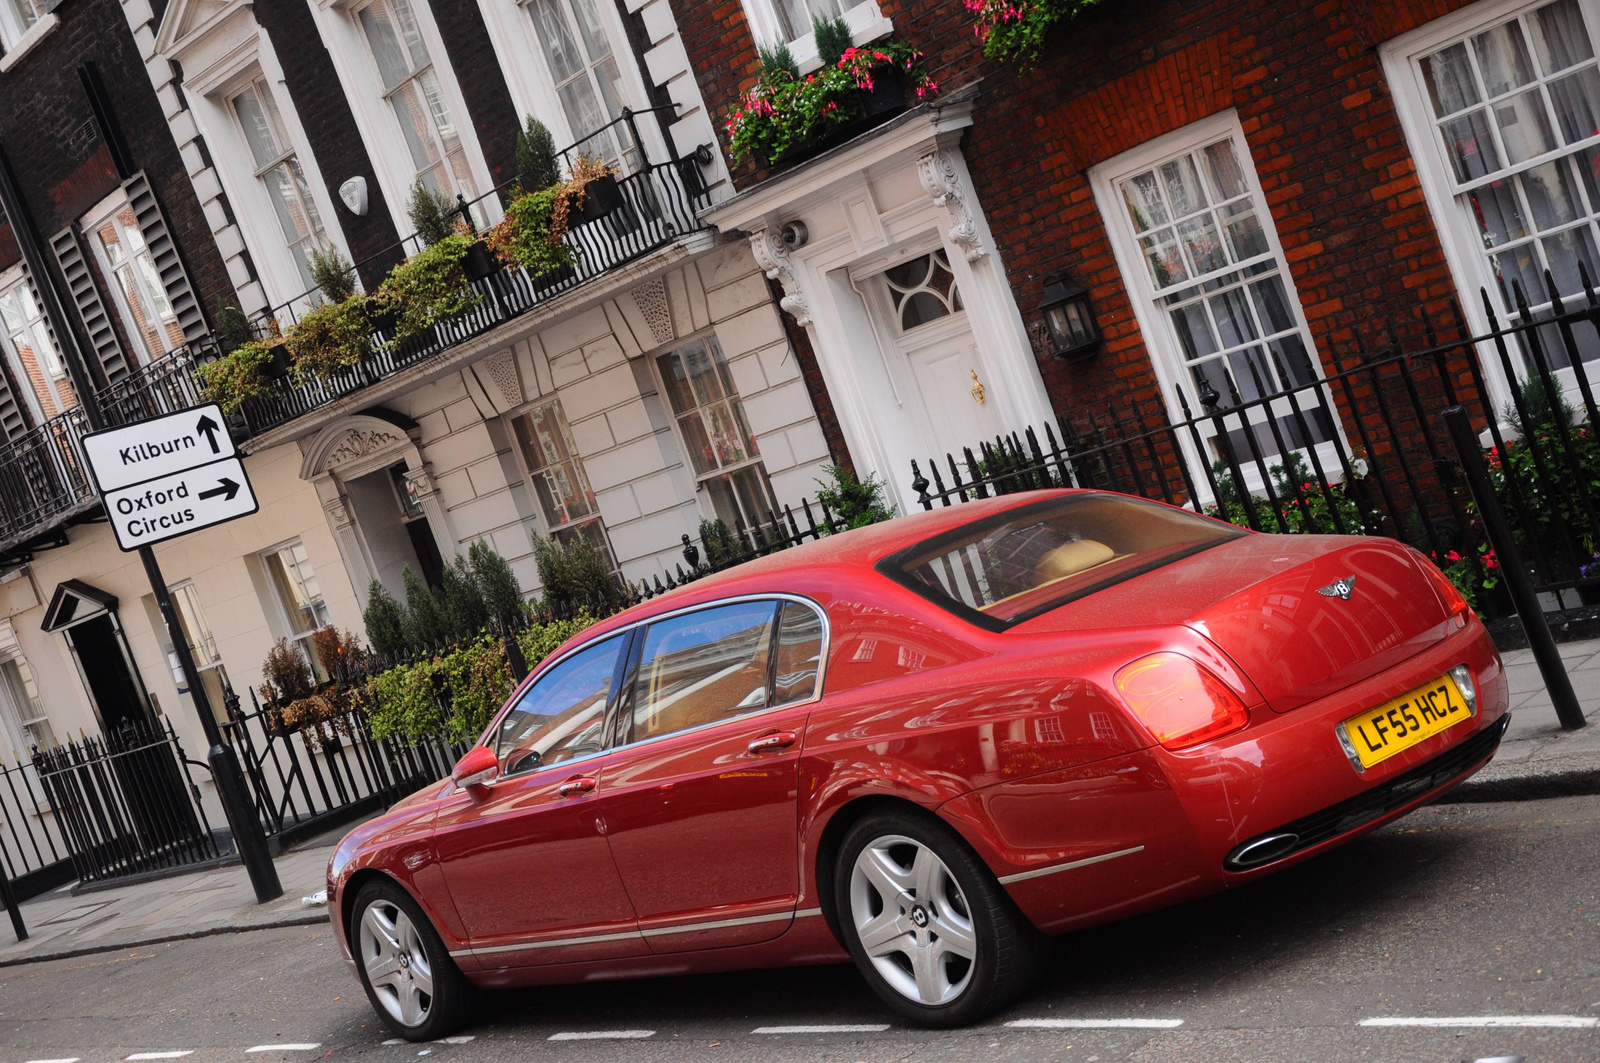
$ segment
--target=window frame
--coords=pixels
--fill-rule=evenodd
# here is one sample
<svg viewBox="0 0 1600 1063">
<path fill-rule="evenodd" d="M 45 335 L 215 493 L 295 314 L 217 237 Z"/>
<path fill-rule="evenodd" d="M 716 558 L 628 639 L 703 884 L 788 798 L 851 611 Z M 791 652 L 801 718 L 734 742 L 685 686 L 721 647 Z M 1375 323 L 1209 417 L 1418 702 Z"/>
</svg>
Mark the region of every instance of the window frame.
<svg viewBox="0 0 1600 1063">
<path fill-rule="evenodd" d="M 600 642 L 619 636 L 626 638 L 613 679 L 613 691 L 607 702 L 603 747 L 597 752 L 508 775 L 498 774 L 486 784 L 492 787 L 504 781 L 532 779 L 548 769 L 559 768 L 618 751 L 635 749 L 683 735 L 750 720 L 780 709 L 790 709 L 814 704 L 824 697 L 832 642 L 831 621 L 826 608 L 807 596 L 786 592 L 753 592 L 690 605 L 639 619 L 586 640 L 547 660 L 509 697 L 474 745 L 483 745 L 488 737 L 494 735 L 519 699 L 553 669 L 572 656 Z M 781 603 L 793 602 L 811 609 L 819 619 L 821 628 L 817 678 L 810 696 L 681 730 L 627 742 L 619 741 L 621 713 L 630 700 L 647 626 L 699 611 L 746 602 L 772 602 L 781 618 Z M 769 680 L 781 632 L 781 620 L 774 625 L 770 643 Z"/>
<path fill-rule="evenodd" d="M 0 727 L 12 741 L 20 741 L 21 749 L 13 747 L 13 757 L 20 757 L 23 750 L 29 748 L 45 748 L 56 741 L 53 722 L 40 696 L 29 697 L 26 685 L 32 685 L 35 696 L 38 694 L 38 679 L 26 657 L 19 653 L 14 655 L 0 657 L 0 701 L 5 705 L 0 710 L 4 717 Z M 8 668 L 16 672 L 15 685 L 6 673 Z M 38 715 L 24 716 L 24 709 L 36 710 Z M 42 727 L 43 735 L 35 735 L 31 728 Z M 40 737 L 47 737 L 47 742 L 32 741 Z"/>
<path fill-rule="evenodd" d="M 1469 327 L 1476 333 L 1487 333 L 1491 326 L 1478 289 L 1498 295 L 1498 285 L 1476 231 L 1456 198 L 1469 188 L 1480 186 L 1491 178 L 1457 182 L 1440 140 L 1420 62 L 1426 56 L 1542 7 L 1551 0 L 1483 0 L 1436 19 L 1380 45 L 1381 64 L 1419 180 Z M 1495 409 L 1510 399 L 1513 382 L 1508 381 L 1492 345 L 1482 345 L 1478 355 Z M 1568 144 L 1497 172 L 1502 180 L 1552 160 L 1550 156 L 1570 154 Z M 1581 1 L 1578 6 L 1596 51 L 1600 55 L 1600 18 Z M 1494 315 L 1503 328 L 1513 316 L 1497 307 Z M 1549 306 L 1548 299 L 1530 303 L 1530 310 Z M 1553 368 L 1555 374 L 1572 372 L 1571 368 Z M 1572 296 L 1566 296 L 1569 309 L 1574 305 Z"/>
<path fill-rule="evenodd" d="M 28 34 L 47 20 L 51 13 L 44 5 L 33 0 L 0 0 L 0 43 L 8 54 L 16 50 L 19 44 Z M 25 4 L 34 11 L 34 19 L 26 25 L 22 24 L 23 13 L 22 8 Z"/>
<path fill-rule="evenodd" d="M 1269 249 L 1223 269 L 1202 275 L 1215 279 L 1250 268 L 1251 264 L 1272 262 L 1284 289 L 1285 301 L 1323 394 L 1322 401 L 1329 409 L 1337 409 L 1327 382 L 1327 368 L 1304 311 L 1304 305 L 1277 232 L 1276 220 L 1263 191 L 1249 144 L 1236 110 L 1228 109 L 1147 141 L 1091 168 L 1088 174 L 1098 210 L 1170 418 L 1175 424 L 1184 420 L 1178 389 L 1180 384 L 1192 399 L 1191 415 L 1200 417 L 1197 388 L 1181 342 L 1160 299 L 1183 288 L 1155 289 L 1119 189 L 1121 181 L 1228 137 L 1233 140 L 1236 157 Z M 1320 462 L 1329 470 L 1330 482 L 1341 480 L 1335 440 L 1315 444 Z M 1187 461 L 1212 466 L 1211 454 L 1199 450 L 1186 434 L 1178 440 Z M 1262 490 L 1262 474 L 1254 462 L 1241 458 L 1247 490 Z M 1197 508 L 1214 503 L 1208 483 L 1195 486 L 1200 497 L 1192 500 Z M 1261 455 L 1264 464 L 1283 463 L 1284 455 Z M 1295 385 L 1303 397 L 1313 385 Z M 1342 425 L 1336 421 L 1334 431 L 1342 434 Z M 1259 337 L 1256 343 L 1264 347 L 1268 341 Z M 1308 448 L 1290 446 L 1296 453 Z M 1203 436 L 1208 444 L 1214 435 Z M 1191 286 L 1205 282 L 1191 280 Z"/>
<path fill-rule="evenodd" d="M 131 207 L 126 191 L 121 188 L 85 214 L 80 224 L 105 284 L 110 291 L 128 334 L 138 345 L 134 360 L 147 365 L 184 345 L 179 327 L 179 339 L 175 341 L 167 330 L 168 322 L 177 323 L 177 316 L 164 285 L 154 292 L 167 304 L 169 316 L 164 318 L 152 302 L 151 277 L 143 276 L 136 262 L 142 255 L 149 259 L 151 268 L 155 269 L 143 231 L 134 226 L 142 245 L 137 253 L 130 253 L 126 237 L 129 227 L 122 221 L 121 214 Z M 149 305 L 162 347 L 161 351 L 152 351 L 143 332 L 137 328 L 137 318 L 128 300 L 115 266 L 111 264 L 98 231 L 107 225 L 114 226 L 126 257 L 122 267 L 129 271 L 141 300 Z"/>
<path fill-rule="evenodd" d="M 806 74 L 821 66 L 813 30 L 808 26 L 794 39 L 787 39 L 782 29 L 782 19 L 777 10 L 778 0 L 741 0 L 752 37 L 758 45 L 787 44 L 801 73 Z M 883 12 L 877 0 L 857 0 L 844 9 L 842 17 L 851 31 L 852 44 L 859 46 L 887 35 L 893 31 L 893 23 Z"/>
<path fill-rule="evenodd" d="M 566 416 L 559 394 L 553 393 L 538 398 L 507 415 L 506 424 L 526 485 L 532 494 L 538 522 L 545 537 L 560 540 L 563 531 L 583 536 L 582 526 L 597 523 L 613 573 L 620 572 L 620 564 L 594 488 L 573 434 L 570 420 Z M 565 443 L 588 491 L 595 499 L 594 511 L 589 515 L 557 524 L 551 522 L 539 494 L 537 479 L 549 465 L 537 470 L 530 468 L 515 422 L 552 406 L 556 409 L 560 424 L 565 428 Z"/>
<path fill-rule="evenodd" d="M 733 379 L 731 365 L 714 329 L 680 339 L 647 354 L 649 367 L 688 473 L 693 477 L 697 504 L 703 516 L 716 520 L 722 519 L 722 514 L 718 513 L 707 482 L 749 468 L 757 469 L 773 513 L 781 516 L 781 506 L 772 487 L 756 434 L 751 430 L 743 407 L 744 401 Z M 747 432 L 752 456 L 734 464 L 722 465 L 703 474 L 697 469 L 692 448 L 682 426 L 682 418 L 700 415 L 702 411 L 719 402 L 737 404 L 740 423 Z M 720 399 L 696 403 L 690 410 L 680 413 L 674 405 L 672 394 L 659 362 L 668 355 L 681 358 L 683 349 L 696 342 L 715 346 L 727 371 L 727 395 Z M 766 525 L 765 517 L 758 514 L 758 521 L 745 521 L 746 530 Z M 730 525 L 730 531 L 737 533 L 737 528 Z M 736 491 L 734 504 L 739 505 Z M 709 504 L 711 513 L 705 513 Z"/>
<path fill-rule="evenodd" d="M 13 335 L 4 320 L 0 317 L 0 354 L 7 359 L 12 369 L 27 386 L 24 400 L 37 423 L 42 423 L 78 405 L 76 395 L 70 404 L 65 403 L 60 386 L 63 381 L 70 387 L 71 383 L 64 359 L 51 334 L 43 308 L 36 297 L 30 275 L 25 265 L 19 263 L 12 270 L 0 271 L 0 298 L 8 297 L 14 289 L 27 288 L 39 315 L 34 321 L 22 321 L 22 328 L 33 340 L 35 353 L 49 396 L 40 396 L 35 389 L 33 378 L 27 373 Z M 57 408 L 52 413 L 45 409 L 45 397 Z M 53 358 L 59 369 L 51 369 L 48 363 Z M 43 347 L 38 343 L 43 336 Z"/>
<path fill-rule="evenodd" d="M 314 632 L 324 625 L 316 625 L 298 634 L 290 612 L 290 604 L 282 600 L 278 586 L 271 573 L 269 557 L 298 544 L 302 549 L 306 548 L 303 537 L 296 536 L 258 551 L 254 555 L 261 566 L 263 578 L 287 640 L 305 656 L 314 676 L 320 682 L 323 678 L 321 664 L 317 658 L 311 637 Z M 328 608 L 325 594 L 321 591 L 319 578 L 319 589 L 316 599 L 328 613 L 328 624 L 333 623 L 331 612 Z M 301 585 L 303 591 L 303 582 L 296 573 L 294 577 Z M 307 564 L 311 560 L 307 549 Z"/>
</svg>

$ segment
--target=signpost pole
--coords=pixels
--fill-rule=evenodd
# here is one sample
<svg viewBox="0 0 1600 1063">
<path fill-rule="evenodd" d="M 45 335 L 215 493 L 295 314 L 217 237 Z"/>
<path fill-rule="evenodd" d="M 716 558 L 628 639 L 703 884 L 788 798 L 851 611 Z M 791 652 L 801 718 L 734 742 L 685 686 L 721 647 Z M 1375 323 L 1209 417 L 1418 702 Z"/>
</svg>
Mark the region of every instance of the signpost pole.
<svg viewBox="0 0 1600 1063">
<path fill-rule="evenodd" d="M 283 891 L 267 843 L 265 834 L 251 802 L 235 752 L 223 739 L 169 594 L 157 560 L 151 547 L 145 545 L 138 550 L 160 611 L 164 619 L 191 697 L 210 746 L 207 760 L 238 851 L 242 858 L 259 903 L 264 903 L 282 895 Z"/>
</svg>

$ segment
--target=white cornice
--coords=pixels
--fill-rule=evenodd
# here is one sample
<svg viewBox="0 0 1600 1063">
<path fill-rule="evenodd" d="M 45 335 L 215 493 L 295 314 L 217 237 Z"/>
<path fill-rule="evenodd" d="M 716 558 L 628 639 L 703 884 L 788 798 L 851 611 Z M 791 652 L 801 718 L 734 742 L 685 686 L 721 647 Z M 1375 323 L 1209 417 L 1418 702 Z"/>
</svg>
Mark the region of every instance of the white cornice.
<svg viewBox="0 0 1600 1063">
<path fill-rule="evenodd" d="M 971 125 L 976 92 L 964 91 L 945 101 L 921 105 L 892 121 L 855 138 L 790 171 L 755 186 L 701 212 L 700 217 L 723 231 L 764 228 L 772 218 L 795 210 L 806 200 L 825 198 L 833 185 L 888 162 L 915 168 L 918 158 L 935 150 L 957 145 L 965 129 Z"/>
</svg>

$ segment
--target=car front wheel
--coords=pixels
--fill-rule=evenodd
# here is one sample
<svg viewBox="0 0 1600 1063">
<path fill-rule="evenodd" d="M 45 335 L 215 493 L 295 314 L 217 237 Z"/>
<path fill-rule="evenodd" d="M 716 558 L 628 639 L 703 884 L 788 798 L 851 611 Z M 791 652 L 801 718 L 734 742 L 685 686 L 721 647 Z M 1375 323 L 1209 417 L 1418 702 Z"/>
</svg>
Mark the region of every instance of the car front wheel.
<svg viewBox="0 0 1600 1063">
<path fill-rule="evenodd" d="M 388 880 L 373 880 L 362 887 L 355 900 L 351 937 L 362 982 L 372 1006 L 384 1023 L 398 1036 L 415 1041 L 436 1039 L 455 1031 L 469 1016 L 472 990 L 419 905 L 400 886 Z"/>
<path fill-rule="evenodd" d="M 1019 912 L 989 870 L 954 832 L 927 813 L 896 810 L 871 814 L 852 827 L 842 843 L 835 881 L 838 923 L 859 969 L 882 999 L 899 1014 L 922 1025 L 946 1027 L 970 1023 L 1005 1005 L 1029 986 L 1047 949 L 1045 939 Z"/>
</svg>

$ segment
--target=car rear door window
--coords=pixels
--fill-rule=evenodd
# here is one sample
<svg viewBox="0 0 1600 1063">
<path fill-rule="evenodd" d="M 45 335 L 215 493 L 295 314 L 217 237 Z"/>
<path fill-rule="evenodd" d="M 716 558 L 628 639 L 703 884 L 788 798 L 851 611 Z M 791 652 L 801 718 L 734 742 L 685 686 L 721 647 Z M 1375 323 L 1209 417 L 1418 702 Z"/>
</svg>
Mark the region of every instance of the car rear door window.
<svg viewBox="0 0 1600 1063">
<path fill-rule="evenodd" d="M 820 614 L 812 607 L 793 601 L 784 601 L 781 611 L 774 678 L 774 705 L 783 705 L 807 700 L 816 695 L 821 663 L 823 629 Z"/>
<path fill-rule="evenodd" d="M 497 732 L 495 748 L 507 776 L 602 751 L 605 713 L 613 688 L 618 655 L 627 637 L 613 637 L 579 650 L 559 662 L 532 684 L 502 721 Z"/>
<path fill-rule="evenodd" d="M 639 741 L 698 727 L 769 707 L 771 703 L 770 672 L 773 636 L 779 602 L 768 600 L 736 603 L 704 609 L 658 621 L 647 627 L 640 656 L 631 716 L 631 733 L 623 737 L 627 741 Z"/>
</svg>

